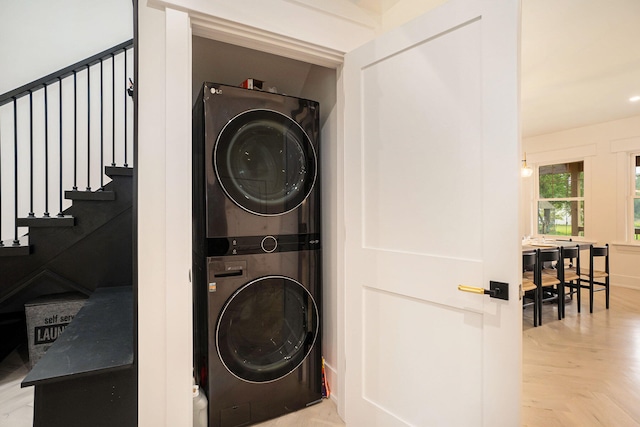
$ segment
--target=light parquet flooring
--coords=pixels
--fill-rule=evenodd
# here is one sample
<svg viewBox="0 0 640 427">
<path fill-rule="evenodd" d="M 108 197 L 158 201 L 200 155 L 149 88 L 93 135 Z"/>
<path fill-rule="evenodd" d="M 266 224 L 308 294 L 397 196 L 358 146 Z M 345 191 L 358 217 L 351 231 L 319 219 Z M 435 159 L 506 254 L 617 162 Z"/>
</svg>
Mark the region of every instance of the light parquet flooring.
<svg viewBox="0 0 640 427">
<path fill-rule="evenodd" d="M 611 426 L 640 426 L 640 291 L 612 286 L 610 308 L 606 310 L 604 292 L 595 293 L 594 314 L 589 313 L 588 291 L 582 291 L 582 313 L 578 314 L 576 299 L 565 307 L 566 317 L 561 321 L 557 319 L 556 306 L 546 303 L 543 309 L 543 324 L 535 329 L 532 324 L 532 308 L 525 309 L 523 320 L 523 394 L 522 425 L 526 427 Z"/>
</svg>

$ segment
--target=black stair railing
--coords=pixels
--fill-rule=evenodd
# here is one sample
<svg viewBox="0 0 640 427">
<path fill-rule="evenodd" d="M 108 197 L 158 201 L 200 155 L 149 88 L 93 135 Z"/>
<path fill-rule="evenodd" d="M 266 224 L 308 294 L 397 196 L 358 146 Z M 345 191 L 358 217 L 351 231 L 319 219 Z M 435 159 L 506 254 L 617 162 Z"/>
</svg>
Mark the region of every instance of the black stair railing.
<svg viewBox="0 0 640 427">
<path fill-rule="evenodd" d="M 63 200 L 64 191 L 70 187 L 76 192 L 82 183 L 88 192 L 92 190 L 92 181 L 100 183 L 96 191 L 102 191 L 105 185 L 104 158 L 111 158 L 111 166 L 131 167 L 132 137 L 129 133 L 132 128 L 127 104 L 133 100 L 128 95 L 129 83 L 133 74 L 128 56 L 133 54 L 133 40 L 129 40 L 0 96 L 0 247 L 8 244 L 2 240 L 9 240 L 11 246 L 21 246 L 18 218 L 50 218 L 50 200 L 58 200 L 57 217 L 62 217 L 70 202 Z M 104 143 L 110 137 L 111 144 Z"/>
</svg>

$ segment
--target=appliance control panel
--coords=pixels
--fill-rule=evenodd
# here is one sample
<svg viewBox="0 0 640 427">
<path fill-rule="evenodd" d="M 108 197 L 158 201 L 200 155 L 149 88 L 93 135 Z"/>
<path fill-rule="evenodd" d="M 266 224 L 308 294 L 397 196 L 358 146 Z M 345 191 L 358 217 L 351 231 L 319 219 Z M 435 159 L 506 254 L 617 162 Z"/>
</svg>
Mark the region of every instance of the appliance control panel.
<svg viewBox="0 0 640 427">
<path fill-rule="evenodd" d="M 251 236 L 216 238 L 207 238 L 207 256 L 245 255 L 250 254 L 282 252 L 321 249 L 320 234 L 300 234 L 298 235 L 285 235 Z"/>
</svg>

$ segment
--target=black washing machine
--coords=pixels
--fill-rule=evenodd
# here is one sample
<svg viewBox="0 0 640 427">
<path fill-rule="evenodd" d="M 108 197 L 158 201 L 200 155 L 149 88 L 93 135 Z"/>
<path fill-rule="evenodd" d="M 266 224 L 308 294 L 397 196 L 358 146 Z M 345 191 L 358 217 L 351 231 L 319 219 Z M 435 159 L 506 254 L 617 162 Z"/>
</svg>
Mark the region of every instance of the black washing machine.
<svg viewBox="0 0 640 427">
<path fill-rule="evenodd" d="M 319 159 L 319 107 L 315 101 L 212 83 L 205 83 L 194 107 L 193 128 L 193 251 L 194 323 L 194 362 L 196 379 L 209 398 L 209 427 L 233 427 L 249 425 L 279 416 L 321 401 L 321 269 Z"/>
<path fill-rule="evenodd" d="M 196 172 L 202 181 L 195 183 L 199 188 L 198 198 L 202 205 L 197 208 L 204 221 L 202 227 L 207 239 L 207 251 L 220 256 L 252 251 L 248 246 L 253 246 L 258 236 L 269 251 L 287 236 L 304 236 L 311 246 L 319 244 L 320 221 L 319 160 L 319 107 L 317 102 L 295 97 L 213 83 L 204 83 L 194 110 L 194 154 L 197 158 Z"/>
<path fill-rule="evenodd" d="M 205 374 L 208 388 L 210 427 L 233 427 L 253 424 L 304 408 L 321 400 L 320 291 L 320 250 L 308 250 L 238 256 L 214 257 L 207 258 L 208 292 L 208 361 Z"/>
</svg>

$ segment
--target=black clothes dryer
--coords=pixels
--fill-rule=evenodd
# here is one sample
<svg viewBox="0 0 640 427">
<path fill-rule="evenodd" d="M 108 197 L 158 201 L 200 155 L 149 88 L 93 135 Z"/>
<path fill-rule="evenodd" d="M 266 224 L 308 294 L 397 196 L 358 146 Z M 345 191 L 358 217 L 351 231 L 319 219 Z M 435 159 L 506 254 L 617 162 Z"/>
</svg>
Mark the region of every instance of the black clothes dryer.
<svg viewBox="0 0 640 427">
<path fill-rule="evenodd" d="M 232 427 L 249 425 L 279 416 L 308 406 L 321 400 L 320 303 L 321 299 L 320 250 L 305 250 L 273 253 L 263 253 L 241 256 L 208 257 L 206 265 L 207 289 L 199 289 L 202 294 L 196 307 L 196 317 L 200 316 L 196 352 L 196 367 L 200 383 L 209 393 L 209 427 Z"/>
<path fill-rule="evenodd" d="M 197 160 L 194 168 L 201 181 L 194 183 L 194 198 L 201 200 L 200 210 L 204 221 L 202 225 L 210 255 L 226 255 L 252 252 L 254 248 L 264 246 L 266 252 L 277 251 L 280 244 L 297 244 L 299 235 L 306 245 L 318 245 L 320 229 L 319 156 L 319 107 L 316 101 L 213 83 L 204 83 L 194 109 L 194 155 Z"/>
</svg>

